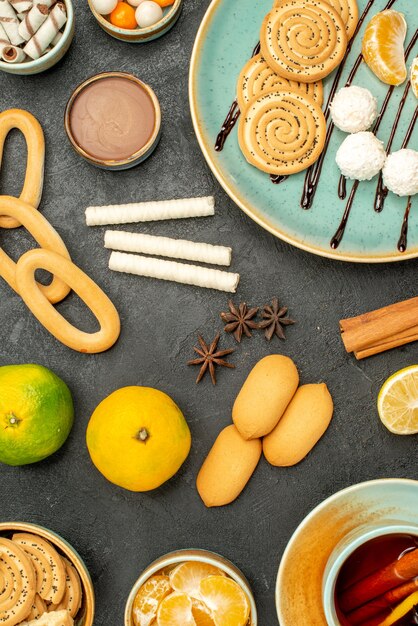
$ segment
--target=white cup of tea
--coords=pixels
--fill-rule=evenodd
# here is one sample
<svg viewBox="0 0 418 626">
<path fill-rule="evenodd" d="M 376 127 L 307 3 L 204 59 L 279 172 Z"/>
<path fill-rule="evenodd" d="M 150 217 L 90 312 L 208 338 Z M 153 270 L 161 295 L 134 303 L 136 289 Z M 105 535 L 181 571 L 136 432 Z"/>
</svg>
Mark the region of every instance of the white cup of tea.
<svg viewBox="0 0 418 626">
<path fill-rule="evenodd" d="M 350 533 L 341 540 L 334 549 L 328 561 L 324 572 L 322 590 L 323 607 L 328 626 L 342 626 L 341 622 L 339 618 L 336 603 L 336 590 L 337 582 L 343 566 L 352 554 L 362 546 L 375 539 L 386 537 L 392 535 L 418 536 L 418 525 L 410 524 L 403 524 L 389 519 L 386 523 L 372 524 L 367 524 L 358 528 Z"/>
</svg>

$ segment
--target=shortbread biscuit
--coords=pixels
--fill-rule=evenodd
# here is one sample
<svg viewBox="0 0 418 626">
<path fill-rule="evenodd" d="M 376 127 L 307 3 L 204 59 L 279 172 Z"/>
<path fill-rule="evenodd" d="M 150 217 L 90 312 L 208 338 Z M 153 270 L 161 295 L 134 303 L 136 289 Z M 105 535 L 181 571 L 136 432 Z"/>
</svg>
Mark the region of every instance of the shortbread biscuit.
<svg viewBox="0 0 418 626">
<path fill-rule="evenodd" d="M 288 89 L 298 91 L 310 97 L 318 103 L 318 105 L 322 105 L 323 99 L 323 90 L 322 81 L 310 83 L 302 83 L 284 78 L 275 73 L 260 54 L 258 54 L 250 59 L 244 67 L 239 76 L 237 86 L 237 99 L 241 111 L 243 111 L 252 99 L 266 91 L 270 91 L 274 89 Z"/>
<path fill-rule="evenodd" d="M 359 15 L 357 0 L 326 0 L 339 14 L 346 27 L 346 31 L 348 40 L 352 38 L 358 23 Z M 283 0 L 275 0 L 274 7 L 280 6 L 283 2 Z"/>
<path fill-rule="evenodd" d="M 283 91 L 272 90 L 253 99 L 240 117 L 238 136 L 240 147 L 248 162 L 264 172 L 276 175 L 290 175 L 306 169 L 317 160 L 323 149 L 326 136 L 326 123 L 324 115 L 321 109 L 313 100 L 298 92 L 289 90 Z"/>
<path fill-rule="evenodd" d="M 68 560 L 62 557 L 66 571 L 66 590 L 64 596 L 59 605 L 51 604 L 49 611 L 55 611 L 66 610 L 70 613 L 71 617 L 75 618 L 80 608 L 82 600 L 82 590 L 80 578 L 76 569 Z"/>
<path fill-rule="evenodd" d="M 30 559 L 34 568 L 36 575 L 36 590 L 43 600 L 56 604 L 60 603 L 66 590 L 66 572 L 63 561 L 53 546 L 47 541 L 35 535 L 28 533 L 15 533 L 13 536 L 13 542 L 19 545 Z"/>
<path fill-rule="evenodd" d="M 36 593 L 36 588 L 35 573 L 30 560 L 23 550 L 11 540 L 1 537 L 0 542 L 0 621 L 1 626 L 15 626 L 24 620 L 30 614 Z"/>
<path fill-rule="evenodd" d="M 347 47 L 347 38 L 345 26 L 339 14 L 326 0 L 282 0 L 278 6 L 268 13 L 263 22 L 260 35 L 261 53 L 272 69 L 279 75 L 292 80 L 304 82 L 315 82 L 329 75 L 339 64 L 342 60 Z"/>
</svg>

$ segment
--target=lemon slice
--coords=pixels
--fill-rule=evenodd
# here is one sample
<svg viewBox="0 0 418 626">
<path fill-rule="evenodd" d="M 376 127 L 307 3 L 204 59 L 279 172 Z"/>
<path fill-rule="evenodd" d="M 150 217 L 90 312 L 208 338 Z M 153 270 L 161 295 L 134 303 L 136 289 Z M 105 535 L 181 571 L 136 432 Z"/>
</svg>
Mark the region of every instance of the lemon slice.
<svg viewBox="0 0 418 626">
<path fill-rule="evenodd" d="M 378 398 L 377 405 L 379 416 L 382 422 L 388 430 L 395 434 L 405 435 L 418 433 L 418 365 L 414 365 L 398 371 L 386 380 L 379 393 Z"/>
<path fill-rule="evenodd" d="M 418 55 L 413 61 L 411 65 L 410 76 L 410 78 L 412 90 L 416 98 L 418 98 Z"/>
</svg>

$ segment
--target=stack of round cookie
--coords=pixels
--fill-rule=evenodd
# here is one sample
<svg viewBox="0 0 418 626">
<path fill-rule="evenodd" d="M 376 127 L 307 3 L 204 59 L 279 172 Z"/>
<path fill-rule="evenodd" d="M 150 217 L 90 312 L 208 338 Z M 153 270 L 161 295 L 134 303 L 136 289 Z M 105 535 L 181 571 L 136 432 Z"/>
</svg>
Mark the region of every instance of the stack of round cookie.
<svg viewBox="0 0 418 626">
<path fill-rule="evenodd" d="M 238 135 L 240 147 L 248 162 L 263 171 L 273 175 L 290 175 L 306 169 L 318 159 L 324 147 L 326 136 L 326 121 L 321 108 L 323 98 L 322 79 L 329 75 L 340 63 L 345 55 L 348 41 L 355 31 L 358 21 L 358 11 L 356 0 L 275 0 L 273 8 L 266 16 L 261 29 L 260 42 L 261 53 L 255 56 L 245 65 L 238 79 L 237 98 L 241 113 Z"/>
</svg>

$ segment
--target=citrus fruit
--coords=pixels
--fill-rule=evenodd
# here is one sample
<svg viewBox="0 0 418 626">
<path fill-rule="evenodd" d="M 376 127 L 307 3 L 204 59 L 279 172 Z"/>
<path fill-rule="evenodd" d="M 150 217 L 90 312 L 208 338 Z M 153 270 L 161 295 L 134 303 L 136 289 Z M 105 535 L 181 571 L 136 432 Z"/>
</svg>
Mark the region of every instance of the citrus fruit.
<svg viewBox="0 0 418 626">
<path fill-rule="evenodd" d="M 412 90 L 416 98 L 418 98 L 418 56 L 417 58 L 416 56 L 411 65 L 410 78 Z"/>
<path fill-rule="evenodd" d="M 238 583 L 231 579 L 225 576 L 210 576 L 201 581 L 200 586 L 200 595 L 203 602 L 211 609 L 216 626 L 246 626 L 250 612 L 249 602 L 246 595 Z"/>
<path fill-rule="evenodd" d="M 0 461 L 13 466 L 24 465 L 40 461 L 57 451 L 64 443 L 72 429 L 74 414 L 72 396 L 66 384 L 50 370 L 42 366 L 34 364 L 10 365 L 0 367 Z"/>
<path fill-rule="evenodd" d="M 163 575 L 155 575 L 148 579 L 140 588 L 134 600 L 132 611 L 133 621 L 135 626 L 149 626 L 153 622 L 157 615 L 158 608 L 162 600 L 172 591 L 168 577 Z"/>
<path fill-rule="evenodd" d="M 418 433 L 418 365 L 414 365 L 398 371 L 385 381 L 381 389 L 378 396 L 377 406 L 380 419 L 385 426 L 393 433 L 403 435 L 413 434 Z"/>
<path fill-rule="evenodd" d="M 212 575 L 219 576 L 224 574 L 218 567 L 202 562 L 195 562 L 189 561 L 179 564 L 170 574 L 170 582 L 172 587 L 175 591 L 185 593 L 194 598 L 200 599 L 200 584 L 203 579 Z"/>
<path fill-rule="evenodd" d="M 179 408 L 168 395 L 158 390 L 146 387 L 132 386 L 119 389 L 103 400 L 94 411 L 88 425 L 86 439 L 89 452 L 94 465 L 109 481 L 119 486 L 132 491 L 148 491 L 156 488 L 171 478 L 179 469 L 187 457 L 191 447 L 191 435 L 186 421 Z"/>
<path fill-rule="evenodd" d="M 362 46 L 362 52 L 364 60 L 373 72 L 381 81 L 390 85 L 399 85 L 405 81 L 407 77 L 407 71 L 404 53 L 404 43 L 407 30 L 407 23 L 402 13 L 389 9 L 376 14 L 371 20 L 367 26 L 364 34 Z"/>
<path fill-rule="evenodd" d="M 122 29 L 134 29 L 138 27 L 135 16 L 135 9 L 131 6 L 125 2 L 118 2 L 115 8 L 111 13 L 109 18 L 111 23 L 115 26 Z"/>
<path fill-rule="evenodd" d="M 163 600 L 160 605 L 158 610 L 157 621 L 157 626 L 196 626 L 196 624 L 192 612 L 192 600 L 185 594 L 174 592 Z"/>
<path fill-rule="evenodd" d="M 196 626 L 216 626 L 215 623 L 212 612 L 202 601 L 192 598 L 192 614 L 196 624 Z"/>
</svg>

